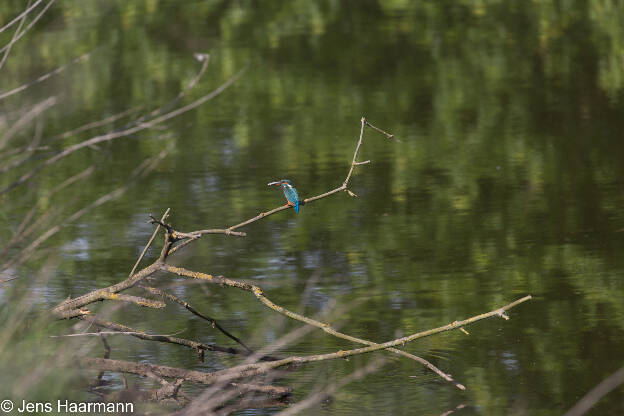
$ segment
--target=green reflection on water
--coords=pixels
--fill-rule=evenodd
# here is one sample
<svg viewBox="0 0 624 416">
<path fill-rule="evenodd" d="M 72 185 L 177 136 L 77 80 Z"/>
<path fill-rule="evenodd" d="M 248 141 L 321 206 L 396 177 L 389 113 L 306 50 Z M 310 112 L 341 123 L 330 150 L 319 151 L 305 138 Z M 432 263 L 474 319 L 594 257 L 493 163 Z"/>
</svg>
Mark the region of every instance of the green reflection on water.
<svg viewBox="0 0 624 416">
<path fill-rule="evenodd" d="M 622 2 L 436 2 L 368 1 L 354 5 L 347 2 L 192 2 L 66 1 L 55 5 L 34 29 L 13 48 L 1 73 L 0 90 L 5 92 L 92 50 L 91 58 L 24 92 L 1 100 L 0 134 L 4 134 L 28 108 L 53 94 L 60 101 L 41 116 L 42 143 L 50 146 L 20 168 L 0 175 L 2 189 L 56 151 L 90 137 L 88 132 L 58 140 L 54 135 L 136 106 L 140 115 L 172 99 L 198 72 L 193 52 L 211 53 L 210 69 L 185 103 L 209 91 L 248 64 L 244 77 L 219 98 L 157 129 L 81 151 L 43 171 L 29 183 L 0 197 L 3 241 L 9 240 L 29 208 L 37 202 L 36 217 L 56 208 L 57 221 L 120 185 L 141 161 L 171 144 L 174 148 L 153 173 L 136 184 L 130 192 L 66 226 L 43 247 L 42 254 L 15 272 L 22 277 L 12 284 L 18 291 L 29 285 L 28 272 L 41 268 L 45 257 L 58 256 L 60 263 L 40 299 L 45 305 L 124 279 L 151 231 L 145 216 L 172 207 L 172 223 L 184 230 L 231 225 L 283 202 L 280 195 L 265 186 L 268 181 L 289 177 L 304 198 L 340 185 L 346 174 L 363 115 L 402 140 L 397 144 L 367 130 L 360 159 L 373 162 L 357 169 L 352 188 L 359 198 L 341 195 L 305 206 L 298 217 L 289 210 L 247 228 L 247 239 L 212 237 L 199 242 L 178 260 L 187 267 L 238 278 L 257 279 L 274 301 L 297 310 L 307 280 L 317 278 L 304 310 L 316 314 L 334 300 L 346 304 L 357 301 L 343 316 L 343 332 L 379 341 L 471 316 L 531 292 L 537 299 L 514 310 L 510 322 L 488 321 L 469 328 L 471 335 L 447 334 L 406 348 L 424 356 L 468 386 L 466 394 L 442 384 L 408 362 L 393 360 L 382 373 L 347 387 L 323 408 L 328 413 L 356 414 L 373 409 L 383 413 L 440 413 L 467 402 L 469 414 L 559 414 L 619 366 L 624 356 L 622 259 L 624 148 L 621 139 L 623 102 L 624 16 Z M 292 326 L 244 295 L 209 287 L 210 295 L 190 285 L 179 293 L 256 345 L 265 345 Z M 117 319 L 156 333 L 173 333 L 185 328 L 184 337 L 228 343 L 201 322 L 172 307 L 149 314 L 127 306 Z M 197 366 L 187 350 L 116 339 L 119 358 L 146 359 L 163 364 Z M 360 361 L 305 367 L 295 382 L 299 398 L 309 392 L 319 375 L 342 377 Z M 348 344 L 315 333 L 289 350 L 300 354 L 349 348 Z M 97 171 L 72 192 L 48 195 L 57 184 L 94 164 Z M 602 414 L 619 414 L 624 408 L 614 393 L 595 409 Z M 22 10 L 22 1 L 0 3 L 2 25 Z M 36 130 L 29 126 L 11 140 L 9 148 L 28 145 Z M 207 368 L 236 362 L 228 357 L 216 357 Z M 0 166 L 19 160 L 20 156 L 1 154 Z M 5 45 L 13 34 L 6 32 L 0 38 Z M 114 122 L 120 128 L 129 117 Z"/>
</svg>

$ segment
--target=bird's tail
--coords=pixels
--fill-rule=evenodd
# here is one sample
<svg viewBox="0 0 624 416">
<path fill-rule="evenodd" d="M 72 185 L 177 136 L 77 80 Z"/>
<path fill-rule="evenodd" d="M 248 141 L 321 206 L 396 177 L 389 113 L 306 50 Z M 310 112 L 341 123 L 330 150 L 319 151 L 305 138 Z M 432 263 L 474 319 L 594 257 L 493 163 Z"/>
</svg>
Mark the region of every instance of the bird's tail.
<svg viewBox="0 0 624 416">
<path fill-rule="evenodd" d="M 294 206 L 294 209 L 298 215 L 299 212 L 300 206 L 300 201 L 297 201 Z"/>
</svg>

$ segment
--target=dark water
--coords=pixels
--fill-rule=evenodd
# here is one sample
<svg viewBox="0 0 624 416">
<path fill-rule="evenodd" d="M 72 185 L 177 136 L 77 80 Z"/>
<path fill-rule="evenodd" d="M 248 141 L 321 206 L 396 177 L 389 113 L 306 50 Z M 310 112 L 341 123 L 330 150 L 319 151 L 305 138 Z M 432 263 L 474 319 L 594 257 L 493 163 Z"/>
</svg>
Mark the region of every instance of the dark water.
<svg viewBox="0 0 624 416">
<path fill-rule="evenodd" d="M 131 115 L 99 128 L 58 140 L 55 135 L 134 107 L 142 115 L 173 99 L 200 69 L 192 53 L 210 53 L 207 72 L 180 104 L 190 103 L 246 67 L 243 77 L 217 98 L 154 129 L 81 150 L 39 172 L 32 180 L 0 196 L 0 241 L 9 241 L 29 209 L 38 203 L 34 218 L 53 212 L 38 230 L 4 255 L 3 264 L 56 222 L 64 225 L 28 262 L 5 273 L 19 278 L 0 287 L 0 299 L 9 308 L 16 293 L 35 293 L 37 309 L 124 279 L 153 230 L 146 217 L 171 208 L 170 222 L 181 231 L 227 227 L 283 203 L 281 194 L 265 184 L 281 178 L 291 179 L 304 198 L 338 187 L 345 178 L 359 133 L 361 117 L 397 136 L 399 143 L 366 129 L 359 159 L 372 162 L 357 168 L 350 187 L 358 199 L 342 193 L 304 206 L 298 216 L 291 209 L 245 227 L 246 239 L 209 235 L 171 260 L 187 268 L 256 282 L 275 303 L 314 316 L 333 306 L 337 312 L 330 318 L 343 332 L 378 342 L 471 317 L 531 293 L 535 299 L 510 311 L 511 320 L 493 319 L 468 326 L 469 336 L 456 331 L 415 342 L 404 349 L 429 360 L 468 387 L 464 393 L 410 361 L 385 353 L 341 361 L 306 365 L 281 382 L 294 387 L 297 401 L 324 383 L 342 379 L 364 363 L 383 355 L 389 359 L 381 371 L 346 386 L 329 400 L 307 411 L 313 414 L 439 414 L 465 404 L 456 414 L 562 414 L 598 383 L 621 367 L 624 360 L 624 140 L 624 3 L 613 1 L 529 2 L 458 2 L 346 1 L 240 2 L 76 1 L 57 2 L 12 50 L 0 74 L 0 92 L 6 92 L 91 51 L 88 61 L 75 64 L 50 79 L 0 101 L 0 135 L 5 134 L 27 109 L 53 95 L 58 102 L 24 127 L 1 151 L 0 168 L 17 159 L 5 151 L 27 145 L 39 129 L 43 146 L 27 163 L 0 175 L 2 189 L 63 148 L 129 122 Z M 179 283 L 172 290 L 252 345 L 265 346 L 299 325 L 260 305 L 251 295 L 222 288 L 183 284 L 183 280 L 159 274 L 157 284 Z M 129 305 L 112 315 L 119 321 L 147 331 L 228 345 L 232 342 L 174 304 L 161 311 L 148 311 Z M 209 356 L 203 365 L 186 349 L 120 337 L 110 339 L 115 358 L 212 370 L 238 362 L 224 355 Z M 67 223 L 69 215 L 120 186 L 140 163 L 166 149 L 168 154 L 148 176 L 135 180 L 126 193 Z M 351 344 L 315 330 L 280 353 L 305 355 L 354 348 Z M 622 386 L 601 400 L 589 414 L 624 414 Z M 49 197 L 55 185 L 93 165 L 96 171 L 78 185 Z M 0 3 L 0 27 L 24 9 L 25 1 L 7 1 Z M 55 266 L 45 285 L 32 277 L 50 263 Z M 0 34 L 3 46 L 11 39 L 13 29 Z M 148 254 L 157 257 L 160 242 Z M 55 328 L 68 331 L 68 322 Z"/>
</svg>

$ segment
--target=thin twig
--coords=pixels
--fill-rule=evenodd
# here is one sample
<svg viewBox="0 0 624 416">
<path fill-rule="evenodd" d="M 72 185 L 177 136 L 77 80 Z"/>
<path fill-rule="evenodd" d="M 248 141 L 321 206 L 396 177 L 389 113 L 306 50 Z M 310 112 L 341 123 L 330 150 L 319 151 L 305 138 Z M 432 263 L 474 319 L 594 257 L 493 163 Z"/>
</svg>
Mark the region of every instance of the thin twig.
<svg viewBox="0 0 624 416">
<path fill-rule="evenodd" d="M 59 231 L 65 225 L 73 222 L 89 211 L 105 203 L 118 197 L 127 191 L 132 184 L 131 182 L 99 198 L 92 203 L 69 216 L 63 223 L 59 223 L 48 230 L 34 241 L 22 251 L 18 259 L 9 261 L 2 265 L 2 269 L 21 264 L 29 258 L 40 245 Z M 155 157 L 148 159 L 135 170 L 130 177 L 140 177 L 151 171 L 160 160 L 166 156 L 165 150 Z"/>
<path fill-rule="evenodd" d="M 31 10 L 38 6 L 41 1 L 43 0 L 37 0 L 34 4 L 30 6 L 20 14 L 1 28 L 0 29 L 0 33 L 4 32 L 7 29 L 19 20 L 26 16 Z"/>
<path fill-rule="evenodd" d="M 212 388 L 206 390 L 194 400 L 195 404 L 200 403 L 206 408 L 215 408 L 236 396 L 236 391 L 232 390 L 225 390 L 231 381 L 217 379 L 211 387 Z M 309 326 L 303 326 L 289 332 L 251 356 L 247 357 L 242 364 L 248 364 L 257 363 L 260 357 L 270 354 L 287 346 L 301 339 L 313 328 Z M 277 373 L 272 373 L 272 376 L 277 376 Z"/>
<path fill-rule="evenodd" d="M 199 342 L 167 335 L 159 335 L 149 334 L 142 331 L 136 330 L 127 326 L 120 324 L 103 320 L 93 315 L 82 315 L 77 317 L 98 326 L 129 334 L 134 337 L 145 340 L 175 344 L 185 346 L 193 349 L 197 351 L 214 351 L 237 355 L 249 355 L 248 351 L 244 351 L 231 347 L 222 347 L 212 344 L 206 344 Z M 273 358 L 265 357 L 266 360 L 274 360 Z"/>
<path fill-rule="evenodd" d="M 107 341 L 105 335 L 98 328 L 98 334 L 103 344 L 104 348 L 104 359 L 109 359 L 110 357 L 111 350 L 110 346 Z M 103 371 L 98 374 L 97 380 L 98 378 L 98 383 L 102 381 L 104 375 Z"/>
<path fill-rule="evenodd" d="M 23 153 L 22 157 L 10 163 L 0 170 L 0 173 L 3 173 L 7 171 L 18 167 L 29 161 L 34 155 L 37 150 L 42 148 L 39 145 L 41 140 L 42 132 L 42 127 L 43 123 L 39 117 L 35 122 L 35 131 L 33 135 L 33 138 L 28 146 L 22 149 L 16 153 Z"/>
<path fill-rule="evenodd" d="M 0 191 L 0 195 L 5 193 L 29 180 L 37 174 L 42 169 L 53 164 L 78 150 L 103 142 L 110 141 L 122 137 L 150 128 L 163 122 L 195 108 L 220 94 L 242 76 L 246 68 L 244 68 L 211 92 L 185 106 L 162 115 L 148 122 L 142 123 L 120 131 L 115 131 L 100 135 L 68 147 L 62 151 L 51 157 Z"/>
<path fill-rule="evenodd" d="M 104 118 L 99 120 L 87 123 L 78 127 L 55 136 L 51 137 L 50 140 L 60 140 L 65 139 L 69 137 L 74 136 L 82 132 L 95 128 L 100 127 L 107 124 L 112 123 L 137 111 L 141 108 L 139 107 L 134 107 L 123 111 Z M 90 54 L 84 54 L 80 59 L 89 55 Z"/>
<path fill-rule="evenodd" d="M 185 246 L 207 234 L 222 234 L 243 237 L 247 235 L 245 232 L 241 232 L 233 231 L 229 229 L 207 229 L 203 230 L 194 231 L 189 233 L 184 233 L 176 232 L 176 237 L 186 240 L 181 242 L 170 250 L 169 255 L 179 250 Z"/>
<path fill-rule="evenodd" d="M 20 39 L 43 15 L 47 10 L 54 2 L 56 0 L 50 0 L 50 1 L 43 9 L 31 22 L 17 37 L 11 40 L 8 44 L 1 48 L 0 49 L 0 53 L 4 52 Z"/>
<path fill-rule="evenodd" d="M 0 69 L 2 68 L 10 52 L 11 48 L 11 46 L 19 35 L 22 27 L 26 19 L 26 14 L 23 14 L 23 16 L 15 32 L 14 33 L 8 48 L 6 49 L 2 58 L 0 61 Z M 30 6 L 30 0 L 29 1 L 27 7 Z"/>
<path fill-rule="evenodd" d="M 48 337 L 53 338 L 77 337 L 88 336 L 113 335 L 130 335 L 145 334 L 144 332 L 136 331 L 101 331 L 99 328 L 97 332 L 87 332 L 70 334 L 60 335 L 51 335 Z M 171 334 L 154 334 L 151 336 L 173 336 L 184 331 L 178 331 L 177 333 Z"/>
<path fill-rule="evenodd" d="M 592 407 L 603 397 L 620 385 L 624 383 L 624 367 L 622 367 L 598 384 L 582 398 L 570 409 L 563 416 L 579 416 L 584 414 Z"/>
<path fill-rule="evenodd" d="M 345 386 L 351 383 L 379 370 L 384 364 L 384 359 L 380 358 L 355 371 L 347 376 L 327 386 L 321 390 L 302 400 L 277 414 L 281 416 L 289 416 L 298 414 L 316 404 L 323 401 L 326 397 L 334 395 L 338 391 Z"/>
<path fill-rule="evenodd" d="M 152 118 L 165 113 L 168 111 L 181 101 L 192 88 L 197 84 L 204 74 L 208 66 L 210 59 L 208 54 L 196 54 L 194 55 L 203 57 L 203 59 L 198 59 L 202 64 L 200 70 L 196 75 L 178 95 L 172 100 L 160 108 L 153 111 L 149 114 L 138 119 L 139 122 L 143 122 L 146 118 Z"/>
<path fill-rule="evenodd" d="M 0 139 L 0 150 L 4 148 L 11 138 L 21 129 L 27 124 L 54 105 L 56 104 L 56 97 L 49 97 L 36 105 L 25 114 L 8 129 L 4 135 Z M 3 168 L 0 173 L 4 173 L 9 169 Z"/>
<path fill-rule="evenodd" d="M 370 127 L 387 137 L 389 139 L 395 138 L 394 137 L 394 135 L 386 132 L 383 130 L 371 124 L 367 121 L 365 121 L 365 124 Z"/>
<path fill-rule="evenodd" d="M 43 200 L 48 200 L 56 193 L 71 185 L 77 181 L 85 178 L 93 172 L 95 168 L 92 166 L 70 177 L 49 192 L 44 194 L 44 198 L 40 198 L 30 209 L 18 227 L 10 241 L 0 250 L 0 258 L 2 258 L 10 248 L 24 240 L 37 226 L 48 218 L 55 215 L 55 211 L 53 208 L 49 209 L 31 225 L 26 228 L 36 211 L 40 206 Z"/>
<path fill-rule="evenodd" d="M 74 222 L 88 212 L 97 207 L 105 203 L 118 197 L 124 193 L 134 184 L 134 180 L 143 176 L 154 169 L 156 165 L 167 155 L 167 151 L 165 150 L 157 155 L 146 160 L 131 173 L 129 182 L 109 193 L 99 198 L 87 206 L 75 212 L 64 220 L 62 223 L 58 223 L 41 235 L 22 251 L 20 255 L 17 259 L 10 260 L 1 266 L 0 270 L 4 270 L 10 267 L 21 264 L 29 258 L 40 245 L 61 230 L 64 225 Z"/>
<path fill-rule="evenodd" d="M 193 314 L 201 318 L 210 322 L 212 327 L 217 329 L 225 335 L 246 349 L 250 353 L 254 352 L 238 338 L 230 333 L 224 328 L 214 319 L 202 314 L 195 309 L 187 302 L 169 293 L 159 289 L 152 287 L 140 286 L 145 290 L 153 294 L 155 294 L 167 299 L 168 299 L 181 305 Z"/>
<path fill-rule="evenodd" d="M 73 64 L 88 59 L 88 58 L 92 52 L 89 52 L 78 57 L 74 59 L 68 63 L 40 76 L 34 80 L 28 83 L 24 84 L 6 92 L 0 94 L 0 100 L 20 92 L 53 76 L 63 71 L 68 67 Z"/>
<path fill-rule="evenodd" d="M 160 225 L 158 225 L 155 230 L 154 230 L 152 235 L 139 257 L 135 263 L 129 275 L 130 278 L 134 273 L 135 273 L 136 269 L 140 263 L 153 241 L 155 237 L 160 229 Z M 167 208 L 166 212 L 165 212 L 161 218 L 161 222 L 166 220 L 170 212 L 170 208 Z"/>
<path fill-rule="evenodd" d="M 362 144 L 365 121 L 366 121 L 364 117 L 362 117 L 361 120 L 361 129 L 359 138 L 353 157 L 352 163 L 346 178 L 343 183 L 343 188 L 347 189 L 346 188 L 350 178 L 356 165 L 358 152 L 361 145 Z"/>
</svg>

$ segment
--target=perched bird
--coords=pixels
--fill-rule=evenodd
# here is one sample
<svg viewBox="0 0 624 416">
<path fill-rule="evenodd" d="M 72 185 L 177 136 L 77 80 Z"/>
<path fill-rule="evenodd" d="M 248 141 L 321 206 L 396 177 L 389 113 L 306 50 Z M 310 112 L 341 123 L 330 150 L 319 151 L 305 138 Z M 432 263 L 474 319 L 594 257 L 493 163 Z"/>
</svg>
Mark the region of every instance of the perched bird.
<svg viewBox="0 0 624 416">
<path fill-rule="evenodd" d="M 291 181 L 290 180 L 282 179 L 282 180 L 274 182 L 269 183 L 268 186 L 277 185 L 281 186 L 282 189 L 287 200 L 287 204 L 294 207 L 293 208 L 298 215 L 299 211 L 300 205 L 303 205 L 303 201 L 299 199 L 299 196 Z"/>
</svg>

